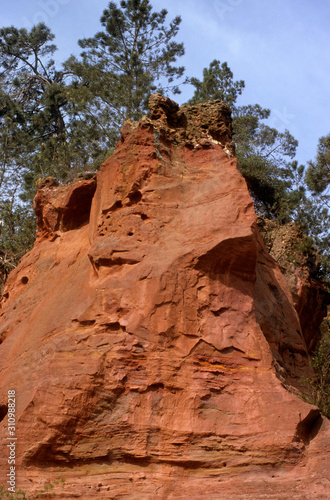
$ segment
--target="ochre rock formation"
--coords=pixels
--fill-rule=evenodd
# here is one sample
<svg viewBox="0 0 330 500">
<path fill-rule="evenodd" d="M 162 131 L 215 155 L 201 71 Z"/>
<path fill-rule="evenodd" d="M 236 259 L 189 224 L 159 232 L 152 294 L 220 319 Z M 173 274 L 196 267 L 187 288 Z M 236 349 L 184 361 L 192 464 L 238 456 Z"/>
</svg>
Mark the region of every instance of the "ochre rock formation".
<svg viewBox="0 0 330 500">
<path fill-rule="evenodd" d="M 35 201 L 39 229 L 36 245 L 9 276 L 1 304 L 0 388 L 1 445 L 0 466 L 5 484 L 8 469 L 7 390 L 16 390 L 16 464 L 17 486 L 44 496 L 49 482 L 57 499 L 111 499 L 321 499 L 329 498 L 330 427 L 327 419 L 299 397 L 300 377 L 310 373 L 306 344 L 287 280 L 265 247 L 257 229 L 255 211 L 245 183 L 237 168 L 231 136 L 230 108 L 220 102 L 180 108 L 170 100 L 154 95 L 150 102 L 151 114 L 139 123 L 126 122 L 115 154 L 104 163 L 96 179 L 78 181 L 70 186 L 55 186 L 51 179 L 40 184 Z"/>
<path fill-rule="evenodd" d="M 329 303 L 329 294 L 324 283 L 316 278 L 318 268 L 321 262 L 321 256 L 316 248 L 311 248 L 309 253 L 302 253 L 301 247 L 303 246 L 304 236 L 301 230 L 293 223 L 284 224 L 258 216 L 257 223 L 269 252 L 279 265 L 289 284 L 295 308 L 297 310 L 302 331 L 306 344 L 308 352 L 312 353 L 315 349 L 321 337 L 320 324 L 327 315 L 327 306 Z"/>
</svg>

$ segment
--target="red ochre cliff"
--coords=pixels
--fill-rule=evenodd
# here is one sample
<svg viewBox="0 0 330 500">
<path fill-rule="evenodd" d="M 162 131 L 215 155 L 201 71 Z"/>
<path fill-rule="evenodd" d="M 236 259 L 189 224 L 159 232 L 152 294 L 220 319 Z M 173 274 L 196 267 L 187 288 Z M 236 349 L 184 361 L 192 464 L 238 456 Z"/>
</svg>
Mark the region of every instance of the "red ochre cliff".
<svg viewBox="0 0 330 500">
<path fill-rule="evenodd" d="M 330 422 L 299 397 L 300 377 L 310 374 L 306 342 L 288 283 L 274 259 L 269 255 L 258 232 L 254 207 L 245 183 L 237 168 L 231 136 L 230 108 L 220 102 L 178 107 L 174 102 L 156 95 L 150 99 L 150 118 L 144 117 L 140 123 L 125 122 L 115 154 L 104 163 L 96 178 L 77 181 L 70 186 L 58 186 L 50 179 L 39 182 L 35 205 L 38 221 L 38 237 L 35 246 L 8 277 L 1 305 L 0 388 L 1 445 L 0 468 L 4 486 L 9 469 L 8 458 L 7 390 L 16 390 L 16 486 L 45 496 L 48 486 L 58 499 L 290 499 L 327 499 L 330 494 Z"/>
</svg>

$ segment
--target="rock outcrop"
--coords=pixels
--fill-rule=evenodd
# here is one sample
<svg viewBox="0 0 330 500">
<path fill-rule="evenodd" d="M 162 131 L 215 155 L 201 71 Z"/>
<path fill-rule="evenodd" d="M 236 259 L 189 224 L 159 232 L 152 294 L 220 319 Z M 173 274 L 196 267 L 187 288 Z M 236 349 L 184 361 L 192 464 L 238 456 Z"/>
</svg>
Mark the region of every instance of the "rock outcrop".
<svg viewBox="0 0 330 500">
<path fill-rule="evenodd" d="M 41 185 L 35 200 L 39 229 L 36 245 L 9 277 L 1 303 L 0 390 L 1 445 L 0 468 L 4 475 L 8 469 L 7 390 L 16 390 L 16 459 L 17 485 L 33 492 L 45 491 L 45 484 L 52 483 L 52 494 L 61 499 L 253 499 L 329 498 L 330 425 L 318 410 L 299 398 L 300 377 L 310 372 L 307 348 L 288 282 L 273 258 L 269 255 L 258 232 L 254 208 L 245 183 L 237 168 L 231 136 L 230 108 L 220 102 L 180 108 L 171 100 L 154 95 L 150 102 L 151 114 L 139 123 L 126 122 L 115 154 L 104 163 L 96 179 L 78 181 L 69 187 L 55 186 L 51 180 Z"/>
<path fill-rule="evenodd" d="M 293 223 L 282 225 L 274 221 L 263 218 L 259 216 L 257 222 L 267 248 L 271 256 L 275 258 L 288 282 L 296 310 L 297 310 L 302 331 L 306 344 L 309 353 L 313 353 L 321 337 L 320 324 L 327 315 L 327 306 L 329 303 L 329 294 L 324 283 L 317 278 L 318 269 L 321 263 L 321 256 L 316 248 L 310 248 L 308 253 L 302 253 L 304 238 L 302 231 Z"/>
</svg>

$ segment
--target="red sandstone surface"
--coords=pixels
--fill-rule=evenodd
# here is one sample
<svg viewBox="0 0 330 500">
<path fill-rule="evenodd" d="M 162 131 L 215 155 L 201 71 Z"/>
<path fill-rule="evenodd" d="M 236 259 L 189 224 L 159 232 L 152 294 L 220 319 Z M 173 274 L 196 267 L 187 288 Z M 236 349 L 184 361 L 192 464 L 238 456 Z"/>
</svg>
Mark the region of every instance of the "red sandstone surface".
<svg viewBox="0 0 330 500">
<path fill-rule="evenodd" d="M 39 230 L 36 244 L 9 277 L 2 299 L 0 314 L 1 334 L 0 356 L 1 480 L 5 486 L 8 464 L 6 404 L 8 390 L 16 390 L 16 486 L 47 499 L 47 484 L 52 483 L 52 494 L 59 499 L 255 499 L 328 499 L 330 495 L 330 424 L 326 418 L 299 397 L 300 377 L 310 373 L 306 341 L 287 280 L 276 263 L 269 255 L 258 232 L 254 206 L 234 158 L 229 108 L 220 102 L 180 108 L 170 100 L 154 95 L 150 102 L 151 118 L 144 118 L 139 124 L 126 122 L 115 154 L 104 163 L 96 179 L 78 181 L 70 186 L 57 186 L 50 180 L 40 183 L 35 202 Z"/>
</svg>

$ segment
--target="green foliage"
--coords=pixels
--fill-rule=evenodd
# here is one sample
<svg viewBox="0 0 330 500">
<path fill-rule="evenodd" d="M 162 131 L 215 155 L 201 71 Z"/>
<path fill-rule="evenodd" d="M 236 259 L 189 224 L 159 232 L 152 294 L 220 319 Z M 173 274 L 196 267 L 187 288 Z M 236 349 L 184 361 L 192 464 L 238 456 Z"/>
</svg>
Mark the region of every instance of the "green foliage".
<svg viewBox="0 0 330 500">
<path fill-rule="evenodd" d="M 0 126 L 1 130 L 0 139 L 0 217 L 1 221 L 0 238 L 0 266 L 1 282 L 5 280 L 6 276 L 32 244 L 35 237 L 34 216 L 31 203 L 24 203 L 19 199 L 24 193 L 24 176 L 28 174 L 33 175 L 36 139 L 41 132 L 38 128 L 37 111 L 39 95 L 44 85 L 47 71 L 51 71 L 51 62 L 45 67 L 40 63 L 39 54 L 51 55 L 55 48 L 50 43 L 54 37 L 44 25 L 40 25 L 29 32 L 24 29 L 19 30 L 13 27 L 0 29 Z"/>
<path fill-rule="evenodd" d="M 231 106 L 235 104 L 238 96 L 241 94 L 245 86 L 244 80 L 233 82 L 233 74 L 226 62 L 220 64 L 220 60 L 213 60 L 210 64 L 209 68 L 204 68 L 203 73 L 203 80 L 201 81 L 194 77 L 190 79 L 190 83 L 195 87 L 194 97 L 187 102 L 190 104 L 196 104 L 210 100 L 215 100 L 220 99 Z"/>
<path fill-rule="evenodd" d="M 109 144 L 113 146 L 117 139 L 120 128 L 124 120 L 129 119 L 138 120 L 147 110 L 148 98 L 154 91 L 179 93 L 179 86 L 175 81 L 183 76 L 184 68 L 175 66 L 177 58 L 184 54 L 184 45 L 173 40 L 178 33 L 181 17 L 176 17 L 167 28 L 165 24 L 167 12 L 164 8 L 160 13 L 152 12 L 152 6 L 148 0 L 129 0 L 120 2 L 120 8 L 113 2 L 109 3 L 108 8 L 104 10 L 101 20 L 103 31 L 97 33 L 94 37 L 80 40 L 79 44 L 84 49 L 79 60 L 73 56 L 66 63 L 66 67 L 76 75 L 76 84 L 84 88 L 87 107 L 101 129 L 107 127 Z"/>
<path fill-rule="evenodd" d="M 35 189 L 35 180 L 40 177 L 52 176 L 61 181 L 65 180 L 71 173 L 86 169 L 91 170 L 95 161 L 98 165 L 104 160 L 106 148 L 92 114 L 88 113 L 85 103 L 84 89 L 72 80 L 72 73 L 57 68 L 52 57 L 57 47 L 51 43 L 55 37 L 44 24 L 40 23 L 29 31 L 12 27 L 0 29 L 0 90 L 3 98 L 0 113 L 1 124 L 5 134 L 2 138 L 2 170 L 20 172 L 21 197 L 26 201 L 32 199 Z"/>
<path fill-rule="evenodd" d="M 12 493 L 7 490 L 1 485 L 0 486 L 0 500 L 26 500 L 27 498 L 26 494 L 25 492 L 21 490 L 17 490 L 17 492 L 13 493 Z"/>
<path fill-rule="evenodd" d="M 237 147 L 236 155 L 239 168 L 245 178 L 257 210 L 265 216 L 279 218 L 287 222 L 292 214 L 293 196 L 297 197 L 298 193 L 293 194 L 294 190 L 290 177 L 290 172 L 294 167 L 291 161 L 294 155 L 297 143 L 287 130 L 283 133 L 258 122 L 255 128 L 250 127 L 248 120 L 241 121 L 242 115 L 242 110 L 238 108 L 239 117 L 234 119 L 234 128 Z M 243 114 L 252 111 L 243 110 Z M 251 121 L 256 117 L 251 114 Z M 245 128 L 248 123 L 248 129 Z"/>
<path fill-rule="evenodd" d="M 65 481 L 64 477 L 59 479 L 52 481 L 46 484 L 42 489 L 31 495 L 27 493 L 20 489 L 13 493 L 6 490 L 4 486 L 0 485 L 0 500 L 25 500 L 29 499 L 32 500 L 45 497 L 49 498 L 49 496 L 57 496 L 52 490 L 57 486 L 61 486 L 63 488 Z"/>
<path fill-rule="evenodd" d="M 315 162 L 310 161 L 308 169 L 306 175 L 306 182 L 310 190 L 315 194 L 320 194 L 324 192 L 330 183 L 330 135 L 319 138 L 318 150 Z"/>
<path fill-rule="evenodd" d="M 291 161 L 295 155 L 296 148 L 298 143 L 287 130 L 283 134 L 259 121 L 259 108 L 255 114 L 255 106 L 251 109 L 237 108 L 238 118 L 234 117 L 233 123 L 237 144 L 237 158 L 239 168 L 246 180 L 257 209 L 265 215 L 286 220 L 290 219 L 293 186 L 290 177 L 290 171 L 294 168 Z M 255 126 L 251 127 L 251 120 L 256 121 Z M 249 112 L 250 116 L 243 116 Z M 248 118 L 244 122 L 241 118 Z"/>
<path fill-rule="evenodd" d="M 15 148 L 20 143 L 23 154 L 30 164 L 30 170 L 36 169 L 35 162 L 41 154 L 41 145 L 45 143 L 52 138 L 56 138 L 59 147 L 65 143 L 65 136 L 66 128 L 64 120 L 63 108 L 65 100 L 61 94 L 63 89 L 63 74 L 56 70 L 52 56 L 56 49 L 55 45 L 50 43 L 55 37 L 43 23 L 33 27 L 30 32 L 25 29 L 17 29 L 13 27 L 0 29 L 0 43 L 1 91 L 5 95 L 6 105 L 2 110 L 1 116 L 7 120 L 11 121 L 11 128 L 7 127 L 7 134 L 11 140 L 10 145 Z M 11 157 L 12 163 L 17 162 L 17 151 L 13 150 Z M 17 141 L 16 133 L 20 134 L 20 142 Z M 56 168 L 55 163 L 49 168 Z"/>
<path fill-rule="evenodd" d="M 0 289 L 8 274 L 17 264 L 19 260 L 32 245 L 35 237 L 35 219 L 31 203 L 23 204 L 18 197 L 22 193 L 23 178 L 28 169 L 29 150 L 24 148 L 24 142 L 26 138 L 26 132 L 17 106 L 11 106 L 9 100 L 3 100 L 8 104 L 7 114 L 0 116 L 1 133 L 0 138 Z"/>
<path fill-rule="evenodd" d="M 330 226 L 329 203 L 330 165 L 330 135 L 320 138 L 317 150 L 316 158 L 314 162 L 310 161 L 306 172 L 305 179 L 307 187 L 312 193 L 307 200 L 305 208 L 305 213 L 300 217 L 302 226 L 313 238 L 322 253 L 322 260 L 319 275 L 325 282 L 330 293 Z"/>
</svg>

